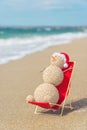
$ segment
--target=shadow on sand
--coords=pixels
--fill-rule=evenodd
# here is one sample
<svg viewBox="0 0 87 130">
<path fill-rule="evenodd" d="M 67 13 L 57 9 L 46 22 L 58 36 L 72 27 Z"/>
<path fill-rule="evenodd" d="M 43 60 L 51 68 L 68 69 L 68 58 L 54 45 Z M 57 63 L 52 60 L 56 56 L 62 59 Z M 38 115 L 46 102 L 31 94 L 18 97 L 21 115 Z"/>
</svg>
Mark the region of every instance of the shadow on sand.
<svg viewBox="0 0 87 130">
<path fill-rule="evenodd" d="M 72 110 L 69 108 L 64 108 L 63 115 L 63 116 L 68 114 L 74 111 L 79 110 L 82 108 L 87 108 L 87 98 L 82 98 L 84 99 L 81 99 L 77 101 L 72 102 L 72 105 L 73 109 Z M 59 109 L 58 110 L 53 112 L 53 111 L 50 110 L 46 112 L 43 113 L 46 114 L 51 114 L 56 115 L 60 115 L 61 111 L 61 108 Z M 70 104 L 65 104 L 68 105 Z"/>
</svg>

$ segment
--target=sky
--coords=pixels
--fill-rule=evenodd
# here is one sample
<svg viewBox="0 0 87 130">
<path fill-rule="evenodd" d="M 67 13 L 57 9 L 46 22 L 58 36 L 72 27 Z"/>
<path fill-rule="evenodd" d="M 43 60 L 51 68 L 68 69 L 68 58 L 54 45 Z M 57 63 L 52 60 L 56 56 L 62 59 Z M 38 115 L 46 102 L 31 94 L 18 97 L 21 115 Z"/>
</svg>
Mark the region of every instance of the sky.
<svg viewBox="0 0 87 130">
<path fill-rule="evenodd" d="M 87 26 L 87 0 L 0 0 L 0 26 Z"/>
</svg>

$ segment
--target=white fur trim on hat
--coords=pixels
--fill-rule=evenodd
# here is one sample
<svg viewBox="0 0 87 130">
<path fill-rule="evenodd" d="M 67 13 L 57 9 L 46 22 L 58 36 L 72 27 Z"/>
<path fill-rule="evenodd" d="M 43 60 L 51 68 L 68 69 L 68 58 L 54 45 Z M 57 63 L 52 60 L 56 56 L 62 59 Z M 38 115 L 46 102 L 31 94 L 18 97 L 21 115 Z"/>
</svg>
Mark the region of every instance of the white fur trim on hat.
<svg viewBox="0 0 87 130">
<path fill-rule="evenodd" d="M 64 57 L 61 53 L 55 52 L 51 55 L 54 56 L 58 56 L 64 59 Z"/>
</svg>

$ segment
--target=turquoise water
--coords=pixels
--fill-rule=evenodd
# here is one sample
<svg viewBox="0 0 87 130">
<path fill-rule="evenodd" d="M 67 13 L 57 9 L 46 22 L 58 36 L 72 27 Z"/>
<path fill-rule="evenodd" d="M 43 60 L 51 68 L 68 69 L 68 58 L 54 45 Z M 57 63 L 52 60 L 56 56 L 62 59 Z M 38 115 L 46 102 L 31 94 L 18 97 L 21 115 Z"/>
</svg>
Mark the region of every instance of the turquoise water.
<svg viewBox="0 0 87 130">
<path fill-rule="evenodd" d="M 49 27 L 43 28 L 45 27 L 42 28 L 38 27 L 36 28 L 27 28 L 29 29 L 25 28 L 18 28 L 20 29 L 16 28 L 1 28 L 0 31 L 0 38 L 6 38 L 4 39 L 8 38 L 21 37 L 19 38 L 24 37 L 37 36 L 41 35 L 39 36 L 43 35 L 42 36 L 48 35 L 59 34 L 69 33 L 73 33 L 84 32 L 84 29 L 82 28 L 76 29 L 78 28 L 59 28 L 55 27 L 53 28 Z"/>
<path fill-rule="evenodd" d="M 27 55 L 35 52 L 40 51 L 44 49 L 55 45 L 68 43 L 74 39 L 80 38 L 82 37 L 86 37 L 87 35 L 87 28 L 81 28 L 83 27 L 78 28 L 74 27 L 33 27 L 29 28 L 0 28 L 0 64 L 3 64 L 9 62 L 9 61 L 18 59 L 23 57 Z"/>
</svg>

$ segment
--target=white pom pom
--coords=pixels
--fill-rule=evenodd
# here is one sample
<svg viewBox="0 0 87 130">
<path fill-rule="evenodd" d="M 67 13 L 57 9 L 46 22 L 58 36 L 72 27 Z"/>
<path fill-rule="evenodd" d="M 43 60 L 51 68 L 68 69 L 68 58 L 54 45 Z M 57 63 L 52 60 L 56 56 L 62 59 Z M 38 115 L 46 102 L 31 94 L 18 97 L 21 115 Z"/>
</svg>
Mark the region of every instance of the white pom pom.
<svg viewBox="0 0 87 130">
<path fill-rule="evenodd" d="M 67 68 L 68 66 L 68 64 L 66 63 L 64 63 L 64 68 Z"/>
</svg>

